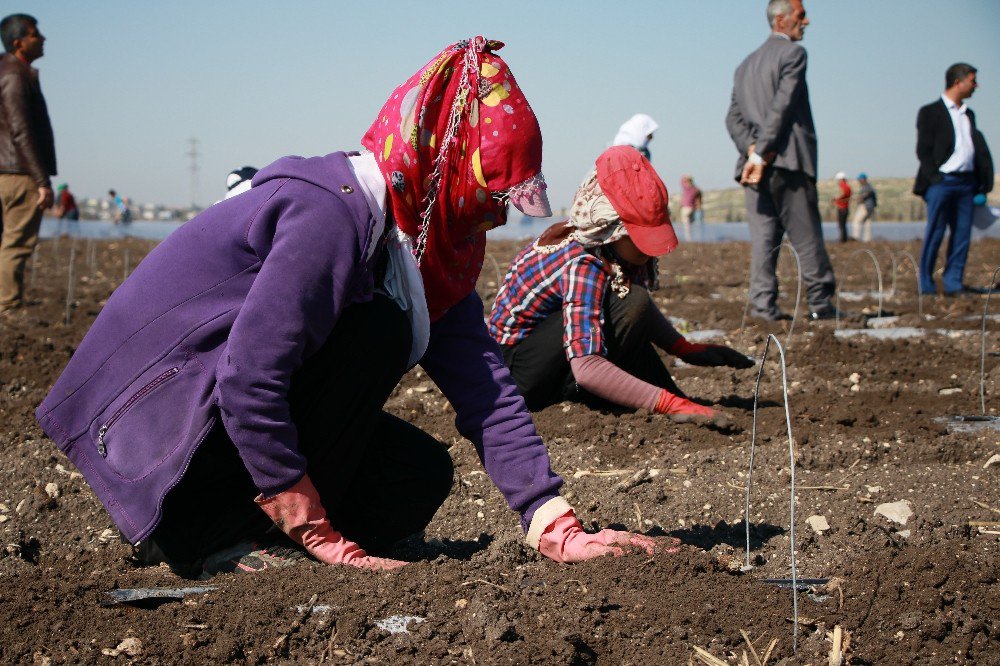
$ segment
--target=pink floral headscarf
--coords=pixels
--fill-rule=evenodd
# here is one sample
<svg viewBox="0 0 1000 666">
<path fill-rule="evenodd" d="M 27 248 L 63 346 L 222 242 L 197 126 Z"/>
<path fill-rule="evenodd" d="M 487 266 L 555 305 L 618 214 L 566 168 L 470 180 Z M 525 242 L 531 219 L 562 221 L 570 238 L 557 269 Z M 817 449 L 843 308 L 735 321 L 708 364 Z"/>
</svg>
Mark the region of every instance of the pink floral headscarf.
<svg viewBox="0 0 1000 666">
<path fill-rule="evenodd" d="M 432 322 L 474 289 L 483 264 L 486 230 L 505 224 L 508 199 L 523 209 L 541 201 L 547 206 L 541 169 L 541 134 L 536 118 L 505 62 L 494 53 L 504 44 L 478 36 L 449 46 L 394 91 L 361 141 L 373 153 L 387 183 L 391 209 L 397 226 L 416 239 L 415 253 L 421 269 Z"/>
</svg>

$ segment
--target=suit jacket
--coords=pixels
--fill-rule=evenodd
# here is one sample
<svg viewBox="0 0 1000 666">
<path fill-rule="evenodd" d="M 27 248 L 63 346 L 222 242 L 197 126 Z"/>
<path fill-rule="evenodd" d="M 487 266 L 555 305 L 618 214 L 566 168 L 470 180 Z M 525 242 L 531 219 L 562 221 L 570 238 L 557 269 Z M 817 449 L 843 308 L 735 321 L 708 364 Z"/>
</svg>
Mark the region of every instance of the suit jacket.
<svg viewBox="0 0 1000 666">
<path fill-rule="evenodd" d="M 53 133 L 45 102 L 38 80 L 38 71 L 11 54 L 3 54 L 0 58 L 0 173 L 27 174 L 40 186 L 50 186 L 49 176 L 57 173 Z"/>
<path fill-rule="evenodd" d="M 739 153 L 735 175 L 738 181 L 746 160 L 749 146 L 756 143 L 756 152 L 761 155 L 771 152 L 777 153 L 772 165 L 794 171 L 801 171 L 815 179 L 817 172 L 817 141 L 806 80 L 807 53 L 802 46 L 783 37 L 771 35 L 760 47 L 749 55 L 736 69 L 730 107 L 726 119 L 726 125 Z"/>
<path fill-rule="evenodd" d="M 943 175 L 939 170 L 954 152 L 956 139 L 954 125 L 945 102 L 940 98 L 934 102 L 924 106 L 919 110 L 917 118 L 917 138 L 916 153 L 920 162 L 913 189 L 914 194 L 923 196 L 929 186 L 942 180 Z M 983 134 L 976 129 L 975 116 L 971 109 L 966 110 L 971 125 L 973 146 L 975 151 L 974 166 L 977 182 L 977 192 L 988 193 L 993 189 L 994 171 L 992 159 Z"/>
</svg>

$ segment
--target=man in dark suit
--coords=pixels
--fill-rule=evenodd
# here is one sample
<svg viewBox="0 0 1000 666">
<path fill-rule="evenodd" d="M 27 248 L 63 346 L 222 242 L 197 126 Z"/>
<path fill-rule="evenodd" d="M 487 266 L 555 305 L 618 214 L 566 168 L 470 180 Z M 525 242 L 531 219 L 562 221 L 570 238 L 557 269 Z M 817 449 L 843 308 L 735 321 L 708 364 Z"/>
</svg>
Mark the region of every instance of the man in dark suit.
<svg viewBox="0 0 1000 666">
<path fill-rule="evenodd" d="M 769 0 L 766 15 L 773 31 L 768 39 L 739 65 L 735 73 L 731 104 L 725 123 L 740 155 L 736 167 L 736 179 L 744 186 L 752 249 L 750 291 L 753 316 L 770 321 L 787 318 L 777 307 L 778 284 L 776 274 L 779 248 L 785 233 L 798 253 L 812 319 L 825 319 L 837 316 L 831 298 L 835 290 L 835 276 L 823 241 L 816 186 L 817 162 L 817 142 L 805 76 L 807 59 L 806 52 L 799 44 L 809 23 L 801 0 Z"/>
<path fill-rule="evenodd" d="M 976 130 L 974 113 L 964 103 L 978 87 L 975 68 L 965 63 L 957 63 L 948 68 L 946 75 L 946 90 L 939 99 L 921 108 L 918 113 L 916 151 L 920 164 L 912 192 L 923 197 L 927 207 L 927 224 L 920 262 L 920 289 L 925 294 L 937 294 L 933 275 L 938 253 L 946 228 L 951 232 L 942 284 L 945 297 L 979 292 L 962 284 L 970 244 L 973 213 L 973 200 L 976 194 L 991 192 L 993 185 L 993 164 L 984 136 Z"/>
</svg>

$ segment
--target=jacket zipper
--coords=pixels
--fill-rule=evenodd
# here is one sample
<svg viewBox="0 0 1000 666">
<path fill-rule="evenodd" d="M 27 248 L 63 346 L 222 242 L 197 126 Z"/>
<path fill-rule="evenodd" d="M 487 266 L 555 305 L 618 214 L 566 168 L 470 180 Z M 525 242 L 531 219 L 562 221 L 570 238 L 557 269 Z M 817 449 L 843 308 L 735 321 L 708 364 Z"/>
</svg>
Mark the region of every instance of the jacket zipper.
<svg viewBox="0 0 1000 666">
<path fill-rule="evenodd" d="M 118 409 L 98 431 L 98 453 L 103 457 L 107 457 L 107 448 L 104 438 L 107 431 L 127 410 L 139 400 L 147 395 L 162 383 L 179 373 L 179 367 L 173 367 L 158 376 L 140 390 Z"/>
</svg>

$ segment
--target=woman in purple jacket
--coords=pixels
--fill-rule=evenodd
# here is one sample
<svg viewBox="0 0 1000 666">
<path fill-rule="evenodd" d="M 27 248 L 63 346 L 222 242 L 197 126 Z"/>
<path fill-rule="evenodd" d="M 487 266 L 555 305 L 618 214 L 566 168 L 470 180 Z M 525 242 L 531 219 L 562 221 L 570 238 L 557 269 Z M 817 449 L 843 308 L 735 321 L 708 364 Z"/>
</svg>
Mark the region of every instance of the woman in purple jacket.
<svg viewBox="0 0 1000 666">
<path fill-rule="evenodd" d="M 520 517 L 529 544 L 553 560 L 567 562 L 654 546 L 649 538 L 610 530 L 588 535 L 558 491 L 563 481 L 551 471 L 547 453 L 483 319 L 483 306 L 474 288 L 482 263 L 487 229 L 504 223 L 507 201 L 533 216 L 550 214 L 541 173 L 541 137 L 537 121 L 505 63 L 494 53 L 502 44 L 477 37 L 450 46 L 393 92 L 362 142 L 372 153 L 282 159 L 258 172 L 250 191 L 212 206 L 162 242 L 112 296 L 36 415 L 45 431 L 78 467 L 127 539 L 145 562 L 165 561 L 182 575 L 201 576 L 206 558 L 238 542 L 259 539 L 275 525 L 318 560 L 381 570 L 404 563 L 370 555 L 425 527 L 450 490 L 453 468 L 444 446 L 419 429 L 382 411 L 385 401 L 406 370 L 418 361 L 455 408 L 457 429 L 474 444 L 488 474 Z"/>
</svg>

